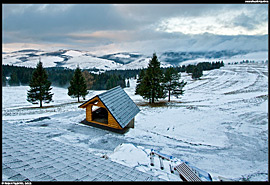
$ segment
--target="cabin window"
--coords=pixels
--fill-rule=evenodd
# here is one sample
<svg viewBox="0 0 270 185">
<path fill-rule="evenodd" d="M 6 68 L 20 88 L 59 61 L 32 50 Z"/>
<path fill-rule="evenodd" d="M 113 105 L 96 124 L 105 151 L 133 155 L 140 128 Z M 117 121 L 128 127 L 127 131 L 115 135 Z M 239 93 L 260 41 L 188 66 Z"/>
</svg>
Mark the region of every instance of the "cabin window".
<svg viewBox="0 0 270 185">
<path fill-rule="evenodd" d="M 92 106 L 92 121 L 95 121 L 101 123 L 108 124 L 108 111 L 106 109 L 102 107 Z"/>
</svg>

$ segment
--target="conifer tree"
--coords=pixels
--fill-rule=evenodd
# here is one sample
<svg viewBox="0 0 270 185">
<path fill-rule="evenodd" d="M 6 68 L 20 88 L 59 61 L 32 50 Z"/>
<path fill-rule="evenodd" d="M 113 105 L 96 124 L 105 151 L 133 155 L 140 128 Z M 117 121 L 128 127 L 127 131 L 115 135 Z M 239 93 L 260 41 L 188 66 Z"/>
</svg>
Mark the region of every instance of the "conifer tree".
<svg viewBox="0 0 270 185">
<path fill-rule="evenodd" d="M 200 78 L 203 74 L 203 71 L 201 67 L 197 66 L 195 66 L 192 73 L 192 79 L 196 79 L 195 80 Z"/>
<path fill-rule="evenodd" d="M 10 77 L 9 84 L 9 85 L 13 86 L 17 86 L 21 84 L 20 83 L 16 72 L 14 71 L 13 71 Z"/>
<path fill-rule="evenodd" d="M 195 65 L 193 65 L 189 64 L 186 68 L 186 72 L 188 73 L 192 73 L 195 67 Z"/>
<path fill-rule="evenodd" d="M 148 67 L 144 73 L 142 78 L 140 75 L 141 80 L 139 84 L 137 84 L 136 91 L 137 94 L 141 95 L 144 99 L 148 99 L 149 101 L 149 103 L 155 103 L 155 100 L 157 100 L 161 98 L 165 98 L 165 93 L 164 88 L 161 83 L 162 81 L 163 76 L 162 72 L 160 68 L 160 63 L 157 58 L 156 54 L 154 53 L 152 58 L 149 62 Z"/>
<path fill-rule="evenodd" d="M 170 96 L 173 95 L 178 98 L 180 94 L 181 95 L 182 95 L 184 91 L 183 88 L 186 84 L 187 83 L 182 80 L 182 82 L 179 81 L 181 76 L 181 75 L 178 74 L 177 70 L 171 67 L 167 69 L 164 75 L 163 84 L 163 85 L 165 89 L 168 93 L 168 102 L 170 102 Z"/>
<path fill-rule="evenodd" d="M 42 65 L 42 63 L 39 59 L 39 63 L 38 63 L 36 68 L 33 72 L 32 76 L 30 80 L 29 87 L 30 85 L 30 90 L 28 90 L 27 97 L 27 101 L 32 102 L 30 103 L 37 104 L 39 101 L 40 107 L 42 107 L 42 101 L 45 101 L 43 102 L 48 103 L 52 101 L 52 99 L 53 93 L 50 92 L 52 88 L 50 87 L 51 85 L 51 83 L 48 79 L 48 75 Z"/>
<path fill-rule="evenodd" d="M 87 88 L 87 90 L 90 90 L 92 87 L 95 80 L 94 81 L 94 76 L 87 71 L 86 70 L 82 72 L 82 74 L 86 82 Z"/>
<path fill-rule="evenodd" d="M 141 95 L 144 99 L 148 99 L 149 101 L 150 104 L 151 102 L 151 96 L 150 91 L 151 93 L 150 84 L 150 80 L 148 75 L 146 75 L 146 70 L 141 70 L 141 71 L 137 80 L 137 83 L 135 91 L 135 95 Z"/>
<path fill-rule="evenodd" d="M 106 90 L 108 90 L 112 88 L 117 86 L 118 77 L 115 75 L 111 75 L 109 79 L 107 80 L 106 85 Z"/>
<path fill-rule="evenodd" d="M 144 70 L 141 70 L 139 73 L 137 81 L 137 84 L 135 88 L 135 95 L 140 95 L 140 92 L 139 91 L 144 88 L 140 87 L 142 86 L 142 83 L 141 83 L 145 73 Z"/>
<path fill-rule="evenodd" d="M 3 74 L 2 77 L 2 86 L 6 86 L 6 78 Z"/>
<path fill-rule="evenodd" d="M 77 98 L 79 103 L 80 100 L 78 99 L 81 97 L 86 98 L 84 97 L 88 94 L 87 90 L 87 86 L 84 78 L 82 74 L 81 70 L 78 65 L 74 73 L 74 75 L 70 82 L 70 86 L 68 88 L 68 95 L 72 97 L 73 98 Z"/>
</svg>

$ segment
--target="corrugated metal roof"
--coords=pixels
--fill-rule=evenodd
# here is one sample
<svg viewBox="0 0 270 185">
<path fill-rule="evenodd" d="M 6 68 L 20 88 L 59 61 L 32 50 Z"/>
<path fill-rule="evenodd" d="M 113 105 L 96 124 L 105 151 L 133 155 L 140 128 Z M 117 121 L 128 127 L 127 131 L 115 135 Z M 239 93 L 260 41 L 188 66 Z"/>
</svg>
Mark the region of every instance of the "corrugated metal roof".
<svg viewBox="0 0 270 185">
<path fill-rule="evenodd" d="M 116 87 L 111 89 L 105 92 L 98 95 L 97 95 L 104 105 L 105 105 L 112 115 L 122 128 L 126 127 L 131 120 L 137 115 L 140 110 L 137 106 L 124 90 L 119 86 Z M 80 107 L 87 104 L 90 101 L 97 96 L 95 96 L 86 102 L 79 106 Z"/>
</svg>

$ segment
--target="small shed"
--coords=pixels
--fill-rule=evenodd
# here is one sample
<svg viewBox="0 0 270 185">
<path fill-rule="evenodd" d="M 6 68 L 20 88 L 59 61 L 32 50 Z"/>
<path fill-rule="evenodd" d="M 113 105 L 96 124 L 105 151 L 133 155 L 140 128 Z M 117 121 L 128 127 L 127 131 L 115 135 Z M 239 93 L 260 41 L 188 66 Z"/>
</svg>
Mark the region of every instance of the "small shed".
<svg viewBox="0 0 270 185">
<path fill-rule="evenodd" d="M 84 121 L 91 125 L 100 127 L 105 128 L 110 128 L 114 130 L 112 131 L 118 130 L 122 130 L 125 128 L 134 128 L 134 119 L 137 114 L 140 110 L 137 106 L 124 90 L 119 86 L 111 89 L 105 92 L 95 96 L 87 101 L 80 105 L 79 108 L 86 108 L 86 118 Z"/>
</svg>

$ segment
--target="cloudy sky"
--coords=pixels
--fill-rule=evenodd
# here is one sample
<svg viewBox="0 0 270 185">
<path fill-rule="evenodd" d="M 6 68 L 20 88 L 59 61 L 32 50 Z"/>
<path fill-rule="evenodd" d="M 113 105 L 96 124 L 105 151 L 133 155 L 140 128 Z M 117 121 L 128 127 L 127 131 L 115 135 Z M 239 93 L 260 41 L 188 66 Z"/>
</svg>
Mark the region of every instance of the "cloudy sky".
<svg viewBox="0 0 270 185">
<path fill-rule="evenodd" d="M 28 48 L 39 49 L 53 49 L 57 48 L 70 49 L 78 49 L 103 53 L 123 51 L 143 52 L 153 52 L 153 50 L 168 50 L 178 48 L 178 50 L 189 49 L 194 50 L 209 47 L 215 48 L 218 43 L 220 48 L 229 46 L 240 41 L 244 43 L 248 40 L 253 43 L 256 42 L 260 47 L 269 49 L 267 44 L 268 34 L 268 4 L 164 4 L 133 4 L 129 5 L 123 4 L 16 4 L 2 4 L 2 43 L 4 51 L 9 51 Z"/>
</svg>

